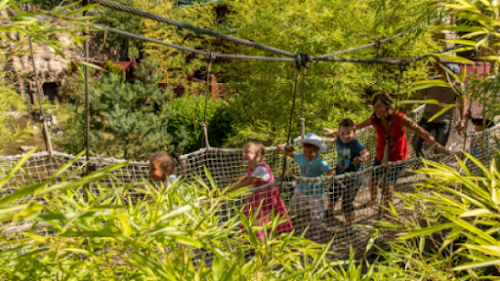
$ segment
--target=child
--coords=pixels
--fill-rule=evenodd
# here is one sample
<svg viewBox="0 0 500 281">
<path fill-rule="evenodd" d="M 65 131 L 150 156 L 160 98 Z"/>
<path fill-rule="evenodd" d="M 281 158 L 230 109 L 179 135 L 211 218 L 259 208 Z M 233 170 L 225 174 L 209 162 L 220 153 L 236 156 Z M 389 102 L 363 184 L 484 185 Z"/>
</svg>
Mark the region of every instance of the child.
<svg viewBox="0 0 500 281">
<path fill-rule="evenodd" d="M 304 139 L 298 140 L 303 146 L 303 153 L 294 153 L 291 146 L 286 146 L 287 155 L 295 160 L 300 169 L 302 177 L 319 177 L 326 173 L 327 175 L 332 176 L 335 170 L 329 166 L 317 153 L 325 153 L 327 149 L 326 145 L 322 141 L 320 137 L 313 133 L 308 133 Z M 306 203 L 309 203 L 311 210 L 311 219 L 312 225 L 311 230 L 314 236 L 314 239 L 318 239 L 321 229 L 321 224 L 323 217 L 323 196 L 324 190 L 322 180 L 315 182 L 300 182 L 296 188 L 290 204 L 291 208 L 291 212 L 295 217 L 298 213 L 297 211 L 304 208 Z M 280 152 L 285 150 L 280 144 L 276 147 Z"/>
<path fill-rule="evenodd" d="M 486 161 L 489 156 L 489 143 L 490 133 L 485 131 L 484 146 L 483 148 L 483 141 L 482 142 L 483 135 L 482 131 L 495 125 L 492 121 L 488 120 L 484 120 L 481 118 L 470 118 L 474 125 L 475 131 L 471 132 L 471 141 L 470 154 L 483 163 L 483 157 Z M 483 155 L 483 150 L 484 148 L 484 158 Z"/>
<path fill-rule="evenodd" d="M 265 185 L 274 181 L 274 177 L 270 168 L 264 162 L 265 150 L 262 144 L 255 142 L 249 142 L 244 145 L 242 159 L 244 164 L 249 166 L 246 176 L 227 180 L 233 182 L 240 182 L 228 190 L 230 192 L 243 187 L 250 186 L 257 188 Z M 249 213 L 253 212 L 256 220 L 259 226 L 265 225 L 272 220 L 271 213 L 276 212 L 281 218 L 288 218 L 287 210 L 282 200 L 279 196 L 277 185 L 273 185 L 260 191 L 253 193 L 249 196 L 247 204 L 244 209 L 245 216 L 249 217 Z M 290 219 L 277 226 L 277 231 L 282 233 L 294 231 Z M 257 234 L 260 240 L 264 242 L 264 233 L 260 230 Z M 259 211 L 256 215 L 257 209 Z"/>
<path fill-rule="evenodd" d="M 173 152 L 169 153 L 163 151 L 157 152 L 152 155 L 150 161 L 150 175 L 153 182 L 163 182 L 166 187 L 173 181 L 177 178 L 175 173 L 178 165 L 182 169 L 186 169 L 186 164 L 182 161 L 181 161 L 178 155 Z M 180 193 L 184 193 L 183 189 L 179 186 Z"/>
<path fill-rule="evenodd" d="M 337 158 L 336 175 L 340 175 L 345 173 L 362 171 L 364 167 L 362 163 L 368 160 L 370 155 L 369 151 L 355 138 L 355 123 L 349 119 L 344 119 L 339 125 L 339 135 L 335 141 L 338 156 Z M 355 228 L 353 227 L 354 217 L 354 209 L 353 202 L 360 187 L 362 179 L 362 175 L 348 176 L 345 179 L 337 181 L 339 183 L 331 193 L 331 201 L 329 205 L 329 208 L 332 213 L 336 200 L 342 197 L 342 206 L 346 220 L 345 237 L 351 237 L 355 235 Z"/>
</svg>

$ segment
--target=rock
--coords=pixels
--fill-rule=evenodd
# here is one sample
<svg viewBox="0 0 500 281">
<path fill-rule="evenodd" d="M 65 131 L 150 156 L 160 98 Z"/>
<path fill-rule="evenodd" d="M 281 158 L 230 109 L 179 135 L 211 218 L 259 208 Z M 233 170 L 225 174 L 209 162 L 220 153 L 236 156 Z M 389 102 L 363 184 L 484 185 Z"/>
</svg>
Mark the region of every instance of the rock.
<svg viewBox="0 0 500 281">
<path fill-rule="evenodd" d="M 21 146 L 20 149 L 21 150 L 24 152 L 27 152 L 34 148 L 34 146 Z"/>
<path fill-rule="evenodd" d="M 39 136 L 40 132 L 40 128 L 37 126 L 32 126 L 33 134 L 35 136 Z"/>
</svg>

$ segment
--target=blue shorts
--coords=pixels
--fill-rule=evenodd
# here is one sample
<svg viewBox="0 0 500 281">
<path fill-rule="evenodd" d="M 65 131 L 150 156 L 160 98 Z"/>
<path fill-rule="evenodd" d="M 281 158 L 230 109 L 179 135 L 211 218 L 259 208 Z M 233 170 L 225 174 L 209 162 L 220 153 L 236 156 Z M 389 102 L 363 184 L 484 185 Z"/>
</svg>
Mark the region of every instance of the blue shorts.
<svg viewBox="0 0 500 281">
<path fill-rule="evenodd" d="M 406 167 L 406 165 L 402 164 L 401 165 L 391 166 L 388 168 L 387 173 L 386 183 L 391 184 L 389 185 L 395 186 L 396 183 L 398 179 L 399 178 Z M 377 181 L 382 179 L 384 173 L 384 169 L 375 169 L 372 173 L 372 178 Z M 374 160 L 373 166 L 374 168 L 378 166 L 382 165 L 378 160 L 376 157 Z"/>
</svg>

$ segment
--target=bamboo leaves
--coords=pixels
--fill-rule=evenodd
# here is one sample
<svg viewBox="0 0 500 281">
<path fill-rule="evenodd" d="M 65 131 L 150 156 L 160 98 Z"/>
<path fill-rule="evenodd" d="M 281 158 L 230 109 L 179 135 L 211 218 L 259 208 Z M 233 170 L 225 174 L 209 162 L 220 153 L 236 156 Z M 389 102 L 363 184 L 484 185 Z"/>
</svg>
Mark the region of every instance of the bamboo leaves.
<svg viewBox="0 0 500 281">
<path fill-rule="evenodd" d="M 439 264 L 440 260 L 443 264 L 442 270 L 446 271 L 448 275 L 459 276 L 464 272 L 475 272 L 479 274 L 490 266 L 498 266 L 498 257 L 500 257 L 500 242 L 498 234 L 500 227 L 500 206 L 493 200 L 497 198 L 497 183 L 500 178 L 496 169 L 488 169 L 478 160 L 466 153 L 467 160 L 460 163 L 466 173 L 462 174 L 449 167 L 432 161 L 424 160 L 426 167 L 415 172 L 427 174 L 429 177 L 417 194 L 403 194 L 399 195 L 407 201 L 418 200 L 424 203 L 419 207 L 418 212 L 423 214 L 427 224 L 425 227 L 416 222 L 407 222 L 406 227 L 409 231 L 398 238 L 399 242 L 393 242 L 397 245 L 411 245 L 411 249 L 417 250 L 419 257 L 414 260 L 414 264 L 424 257 L 433 257 Z M 416 245 L 424 240 L 431 241 L 438 250 L 435 254 Z M 472 175 L 465 169 L 471 165 L 481 166 L 482 174 L 478 175 Z M 445 267 L 445 258 L 450 261 Z M 408 252 L 403 248 L 399 248 L 401 252 Z"/>
<path fill-rule="evenodd" d="M 331 270 L 326 255 L 329 251 L 317 244 L 312 244 L 307 240 L 289 235 L 276 236 L 275 229 L 285 219 L 274 216 L 268 225 L 257 226 L 253 215 L 248 218 L 240 213 L 246 234 L 240 234 L 237 216 L 226 219 L 219 218 L 220 208 L 229 202 L 238 202 L 243 193 L 220 194 L 216 186 L 208 186 L 196 175 L 192 181 L 175 181 L 169 186 L 156 186 L 146 181 L 124 185 L 111 174 L 128 163 L 117 164 L 82 177 L 74 173 L 75 160 L 65 165 L 45 182 L 28 184 L 1 199 L 0 217 L 3 223 L 0 227 L 0 274 L 14 279 L 18 278 L 64 279 L 73 280 L 85 278 L 116 280 L 252 280 L 256 275 L 265 280 L 281 279 L 290 280 L 316 279 L 329 274 Z M 84 199 L 80 186 L 91 183 L 100 194 Z M 11 175 L 20 171 L 29 155 L 11 170 Z M 303 255 L 312 261 L 298 272 Z M 259 231 L 264 231 L 266 239 L 262 242 L 254 234 Z M 182 184 L 186 193 L 180 194 L 178 184 Z M 69 173 L 76 179 L 68 180 Z M 103 179 L 110 185 L 103 186 Z M 211 263 L 206 265 L 207 257 Z M 129 195 L 133 190 L 134 198 Z M 212 178 L 207 170 L 207 177 Z"/>
</svg>

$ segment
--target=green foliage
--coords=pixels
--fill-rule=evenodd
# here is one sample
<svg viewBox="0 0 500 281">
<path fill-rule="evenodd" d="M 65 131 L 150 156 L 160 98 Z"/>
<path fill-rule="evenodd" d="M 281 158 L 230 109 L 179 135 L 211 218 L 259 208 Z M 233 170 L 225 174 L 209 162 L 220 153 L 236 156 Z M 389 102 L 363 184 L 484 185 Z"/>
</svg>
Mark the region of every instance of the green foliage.
<svg viewBox="0 0 500 281">
<path fill-rule="evenodd" d="M 248 219 L 241 215 L 241 222 L 248 233 L 239 235 L 239 224 L 237 216 L 224 220 L 218 216 L 223 208 L 240 196 L 241 192 L 222 194 L 216 186 L 206 186 L 198 176 L 193 182 L 181 181 L 168 187 L 158 187 L 146 181 L 126 184 L 121 183 L 112 173 L 125 166 L 127 162 L 114 165 L 75 180 L 69 180 L 70 174 L 81 172 L 82 166 L 76 171 L 69 170 L 79 157 L 75 158 L 46 181 L 19 186 L 14 192 L 0 199 L 0 221 L 0 244 L 9 249 L 0 252 L 0 277 L 6 280 L 81 280 L 85 279 L 112 280 L 314 280 L 332 279 L 334 263 L 327 260 L 328 248 L 305 239 L 288 235 L 277 236 L 274 231 L 281 220 L 274 217 L 268 226 L 273 230 L 263 243 L 254 237 L 253 218 Z M 28 159 L 29 153 L 0 182 L 0 190 L 15 173 L 22 172 L 23 163 Z M 96 185 L 98 195 L 91 195 L 84 200 L 82 189 L 87 184 Z M 113 190 L 101 184 L 102 179 L 114 182 Z M 184 187 L 185 193 L 178 192 L 180 184 Z M 136 196 L 132 199 L 129 192 L 133 189 Z M 56 183 L 56 177 L 63 180 Z M 193 259 L 197 254 L 198 262 Z M 19 225 L 26 227 L 20 230 Z"/>
<path fill-rule="evenodd" d="M 90 102 L 91 106 L 91 128 L 92 132 L 91 147 L 92 153 L 120 158 L 125 157 L 125 150 L 127 146 L 128 156 L 146 159 L 151 152 L 161 150 L 175 151 L 181 154 L 188 153 L 205 146 L 203 135 L 203 130 L 200 124 L 204 119 L 205 97 L 190 96 L 186 95 L 176 99 L 171 99 L 170 94 L 164 95 L 158 83 L 159 78 L 157 73 L 149 77 L 149 73 L 153 73 L 156 68 L 154 64 L 146 61 L 141 68 L 141 73 L 136 72 L 138 80 L 134 84 L 128 83 L 121 83 L 120 77 L 112 74 L 104 75 L 101 82 L 92 78 L 90 82 L 91 90 Z M 56 136 L 54 142 L 67 153 L 75 154 L 84 149 L 84 84 L 80 76 L 74 75 L 68 78 L 62 89 L 64 100 L 68 102 L 67 106 L 63 106 L 56 111 L 63 131 L 63 136 Z M 220 100 L 208 99 L 207 117 L 209 141 L 212 146 L 221 147 L 228 136 L 232 133 L 230 109 L 227 104 Z M 130 149 L 137 151 L 130 155 Z"/>
<path fill-rule="evenodd" d="M 64 58 L 63 47 L 63 43 L 56 39 L 58 34 L 63 31 L 71 34 L 71 39 L 74 44 L 81 46 L 84 37 L 77 35 L 79 32 L 83 31 L 83 27 L 90 25 L 85 23 L 85 19 L 81 17 L 74 17 L 73 15 L 81 13 L 91 8 L 91 6 L 78 9 L 74 9 L 74 5 L 70 4 L 57 7 L 54 11 L 46 12 L 37 12 L 33 13 L 22 9 L 17 1 L 4 0 L 0 0 L 0 8 L 2 23 L 2 32 L 0 35 L 0 42 L 1 50 L 0 54 L 4 55 L 13 56 L 22 55 L 29 51 L 28 39 L 31 38 L 34 45 L 45 45 L 52 48 L 55 54 Z M 67 27 L 55 26 L 51 20 L 47 20 L 51 17 L 57 17 L 63 19 L 73 26 Z M 30 3 L 30 1 L 23 1 L 23 3 Z M 11 36 L 16 34 L 19 36 Z"/>
<path fill-rule="evenodd" d="M 172 112 L 172 115 L 164 120 L 164 125 L 169 133 L 172 134 L 179 130 L 186 131 L 186 138 L 174 141 L 178 148 L 185 147 L 181 150 L 176 150 L 180 153 L 187 153 L 196 150 L 205 146 L 203 132 L 203 128 L 199 125 L 204 119 L 205 97 L 201 96 L 191 96 L 185 95 L 177 99 L 173 99 L 167 106 Z M 225 140 L 232 132 L 231 122 L 232 120 L 228 110 L 228 106 L 220 100 L 216 100 L 209 98 L 207 106 L 207 117 L 209 142 L 211 146 L 218 147 L 222 147 Z"/>
<path fill-rule="evenodd" d="M 325 54 L 369 43 L 415 26 L 420 20 L 408 9 L 413 4 L 403 4 L 397 12 L 382 22 L 373 7 L 374 1 L 282 1 L 278 0 L 267 6 L 260 1 L 241 1 L 231 2 L 230 9 L 238 12 L 229 15 L 224 27 L 218 25 L 219 29 L 230 26 L 234 28 L 236 36 L 296 53 L 308 53 L 314 55 Z M 297 95 L 292 135 L 299 135 L 299 128 L 295 127 L 301 114 L 300 105 L 304 103 L 303 115 L 306 120 L 306 131 L 320 132 L 321 127 L 336 127 L 341 120 L 347 117 L 359 122 L 370 115 L 371 96 L 366 95 L 365 89 L 376 90 L 379 81 L 379 90 L 396 94 L 398 87 L 397 82 L 398 68 L 394 67 L 345 63 L 313 62 L 307 71 L 304 102 L 299 91 Z M 233 61 L 221 65 L 228 80 L 232 81 L 228 87 L 229 94 L 236 95 L 233 106 L 243 113 L 235 117 L 235 122 L 240 130 L 245 127 L 255 126 L 252 119 L 272 123 L 274 127 L 266 130 L 282 131 L 287 130 L 293 97 L 294 82 L 293 78 L 294 68 L 292 64 L 246 60 L 238 63 L 236 68 Z M 429 32 L 425 31 L 418 34 L 410 34 L 382 45 L 380 57 L 411 57 L 424 54 L 437 48 Z M 425 62 L 413 64 L 404 75 L 402 89 L 406 89 L 406 83 L 425 76 Z M 341 55 L 342 58 L 376 58 L 377 54 L 374 48 L 366 49 Z M 268 56 L 271 54 L 237 45 L 231 52 Z M 277 140 L 270 137 L 265 144 L 275 144 Z M 402 95 L 397 99 L 405 99 L 407 95 Z"/>
<path fill-rule="evenodd" d="M 120 65 L 116 64 L 111 61 L 107 61 L 105 68 L 105 69 L 108 73 L 116 75 L 120 77 L 121 77 L 121 83 L 124 83 L 126 80 L 126 72 Z"/>
<path fill-rule="evenodd" d="M 473 157 L 467 154 L 468 161 L 459 161 L 461 173 L 454 167 L 449 167 L 444 163 L 438 163 L 423 159 L 427 166 L 415 172 L 427 175 L 427 181 L 419 186 L 414 194 L 398 194 L 405 204 L 405 211 L 409 211 L 416 216 L 407 218 L 393 209 L 389 209 L 391 221 L 380 223 L 384 230 L 397 231 L 399 237 L 390 244 L 390 251 L 378 251 L 386 261 L 380 263 L 391 271 L 400 274 L 396 276 L 412 279 L 431 280 L 444 280 L 485 279 L 492 280 L 500 275 L 500 236 L 498 230 L 500 226 L 500 190 L 497 184 L 500 178 L 495 161 L 492 161 L 489 168 Z M 471 174 L 471 167 L 477 167 L 481 175 Z"/>
<path fill-rule="evenodd" d="M 16 117 L 12 114 L 14 110 L 22 114 L 26 108 L 26 103 L 14 90 L 14 85 L 15 77 L 12 71 L 12 59 L 17 56 L 25 55 L 29 50 L 28 40 L 31 39 L 33 45 L 45 45 L 49 47 L 54 51 L 56 55 L 64 56 L 62 51 L 64 47 L 62 43 L 55 39 L 60 31 L 71 32 L 71 40 L 76 44 L 81 43 L 82 37 L 76 35 L 85 24 L 81 19 L 69 17 L 65 15 L 71 7 L 67 5 L 60 6 L 56 11 L 50 13 L 40 12 L 33 13 L 22 10 L 19 2 L 6 0 L 0 0 L 0 19 L 1 23 L 0 34 L 0 144 L 0 153 L 7 143 L 18 141 L 30 136 L 29 130 L 25 128 L 17 128 L 12 124 Z M 54 26 L 52 22 L 46 20 L 49 16 L 58 16 L 71 22 L 73 26 L 63 28 Z M 84 9 L 75 10 L 76 14 Z"/>
<path fill-rule="evenodd" d="M 15 112 L 23 112 L 26 108 L 26 102 L 22 99 L 19 96 L 11 87 L 10 85 L 6 84 L 6 79 L 2 76 L 0 79 L 0 100 L 2 101 L 0 104 L 0 156 L 6 144 L 24 139 L 31 135 L 28 128 L 19 128 L 12 125 L 13 121 L 16 119 Z"/>
<path fill-rule="evenodd" d="M 192 81 L 187 77 L 196 72 L 206 72 L 206 66 L 205 58 L 190 52 L 181 51 L 156 44 L 145 43 L 143 49 L 144 52 L 155 59 L 164 75 L 163 81 L 169 89 L 173 89 L 180 85 L 185 88 L 188 94 L 204 94 L 204 87 L 199 88 L 199 83 Z M 134 6 L 142 10 L 165 16 L 170 18 L 177 19 L 199 26 L 211 27 L 214 20 L 215 14 L 213 7 L 210 5 L 185 8 L 176 7 L 175 1 L 166 1 L 159 5 L 155 2 L 150 0 L 138 0 L 134 2 Z M 210 42 L 214 39 L 198 35 L 188 30 L 186 30 L 170 25 L 166 25 L 152 20 L 142 19 L 142 31 L 146 37 L 153 38 L 167 42 L 195 49 L 205 49 L 210 48 Z"/>
<path fill-rule="evenodd" d="M 420 9 L 416 3 L 402 2 L 398 10 L 392 14 L 386 14 L 374 8 L 377 1 L 281 1 L 265 2 L 254 0 L 220 2 L 213 5 L 226 5 L 230 12 L 223 17 L 218 17 L 212 5 L 183 8 L 172 7 L 168 4 L 150 7 L 147 1 L 141 2 L 140 7 L 151 12 L 223 32 L 231 31 L 234 36 L 297 53 L 320 55 L 368 43 L 410 28 L 425 21 L 414 14 Z M 287 132 L 292 102 L 294 64 L 288 63 L 248 60 L 219 60 L 212 67 L 220 82 L 224 81 L 224 93 L 228 96 L 235 133 L 225 145 L 240 146 L 248 137 L 247 132 L 253 132 L 259 140 L 269 145 L 282 141 Z M 380 79 L 380 91 L 397 92 L 397 81 L 398 68 L 346 63 L 313 62 L 307 73 L 303 114 L 306 119 L 307 131 L 318 131 L 325 126 L 331 127 L 347 116 L 358 122 L 369 115 L 371 97 L 365 94 L 366 89 L 376 89 L 377 79 Z M 173 43 L 214 52 L 274 56 L 270 53 L 197 34 L 170 26 L 162 25 L 146 20 L 145 29 L 147 36 L 165 40 Z M 185 78 L 191 72 L 205 73 L 206 61 L 202 57 L 159 46 L 145 45 L 145 52 L 153 54 L 160 63 L 170 85 L 174 87 L 177 82 L 187 86 L 188 94 L 198 91 Z M 386 43 L 381 48 L 381 57 L 411 57 L 424 54 L 438 48 L 429 31 L 419 31 Z M 406 83 L 425 77 L 426 62 L 413 63 L 404 76 L 402 89 L 407 88 Z M 370 48 L 341 56 L 372 59 L 376 57 L 376 49 Z M 301 94 L 299 90 L 296 103 L 292 135 L 297 136 L 299 131 L 296 125 L 300 114 Z M 410 93 L 404 93 L 398 99 L 406 99 Z"/>
<path fill-rule="evenodd" d="M 92 152 L 100 155 L 137 159 L 147 159 L 152 152 L 159 150 L 175 150 L 176 147 L 169 147 L 172 139 L 184 139 L 184 131 L 174 132 L 171 136 L 161 122 L 171 114 L 171 110 L 163 106 L 169 94 L 163 92 L 158 85 L 161 74 L 156 71 L 156 65 L 149 61 L 144 61 L 139 68 L 135 70 L 136 81 L 132 83 L 122 83 L 122 77 L 114 74 L 104 75 L 98 87 L 90 87 L 91 101 L 90 113 L 92 117 L 91 134 Z M 84 114 L 84 103 L 75 103 L 75 117 L 83 120 L 74 125 L 83 124 Z M 79 97 L 83 97 L 83 92 L 78 92 Z M 182 149 L 182 143 L 177 146 Z"/>
<path fill-rule="evenodd" d="M 141 19 L 137 16 L 133 16 L 129 13 L 121 12 L 101 6 L 97 6 L 92 9 L 93 16 L 96 16 L 95 22 L 101 24 L 136 34 L 142 34 Z M 126 60 L 131 57 L 134 58 L 143 58 L 143 54 L 142 50 L 143 46 L 143 42 L 139 40 L 130 38 L 123 35 L 105 32 L 96 32 L 91 35 L 98 42 L 102 39 L 107 45 L 116 47 L 119 46 L 118 50 L 125 50 L 123 55 L 119 60 Z M 48 10 L 57 9 L 61 2 L 62 1 L 46 0 L 33 0 L 32 4 L 41 9 Z M 134 0 L 120 0 L 115 2 L 130 6 L 134 6 Z M 82 1 L 74 0 L 68 0 L 63 2 L 65 3 L 80 6 L 82 5 Z"/>
</svg>

